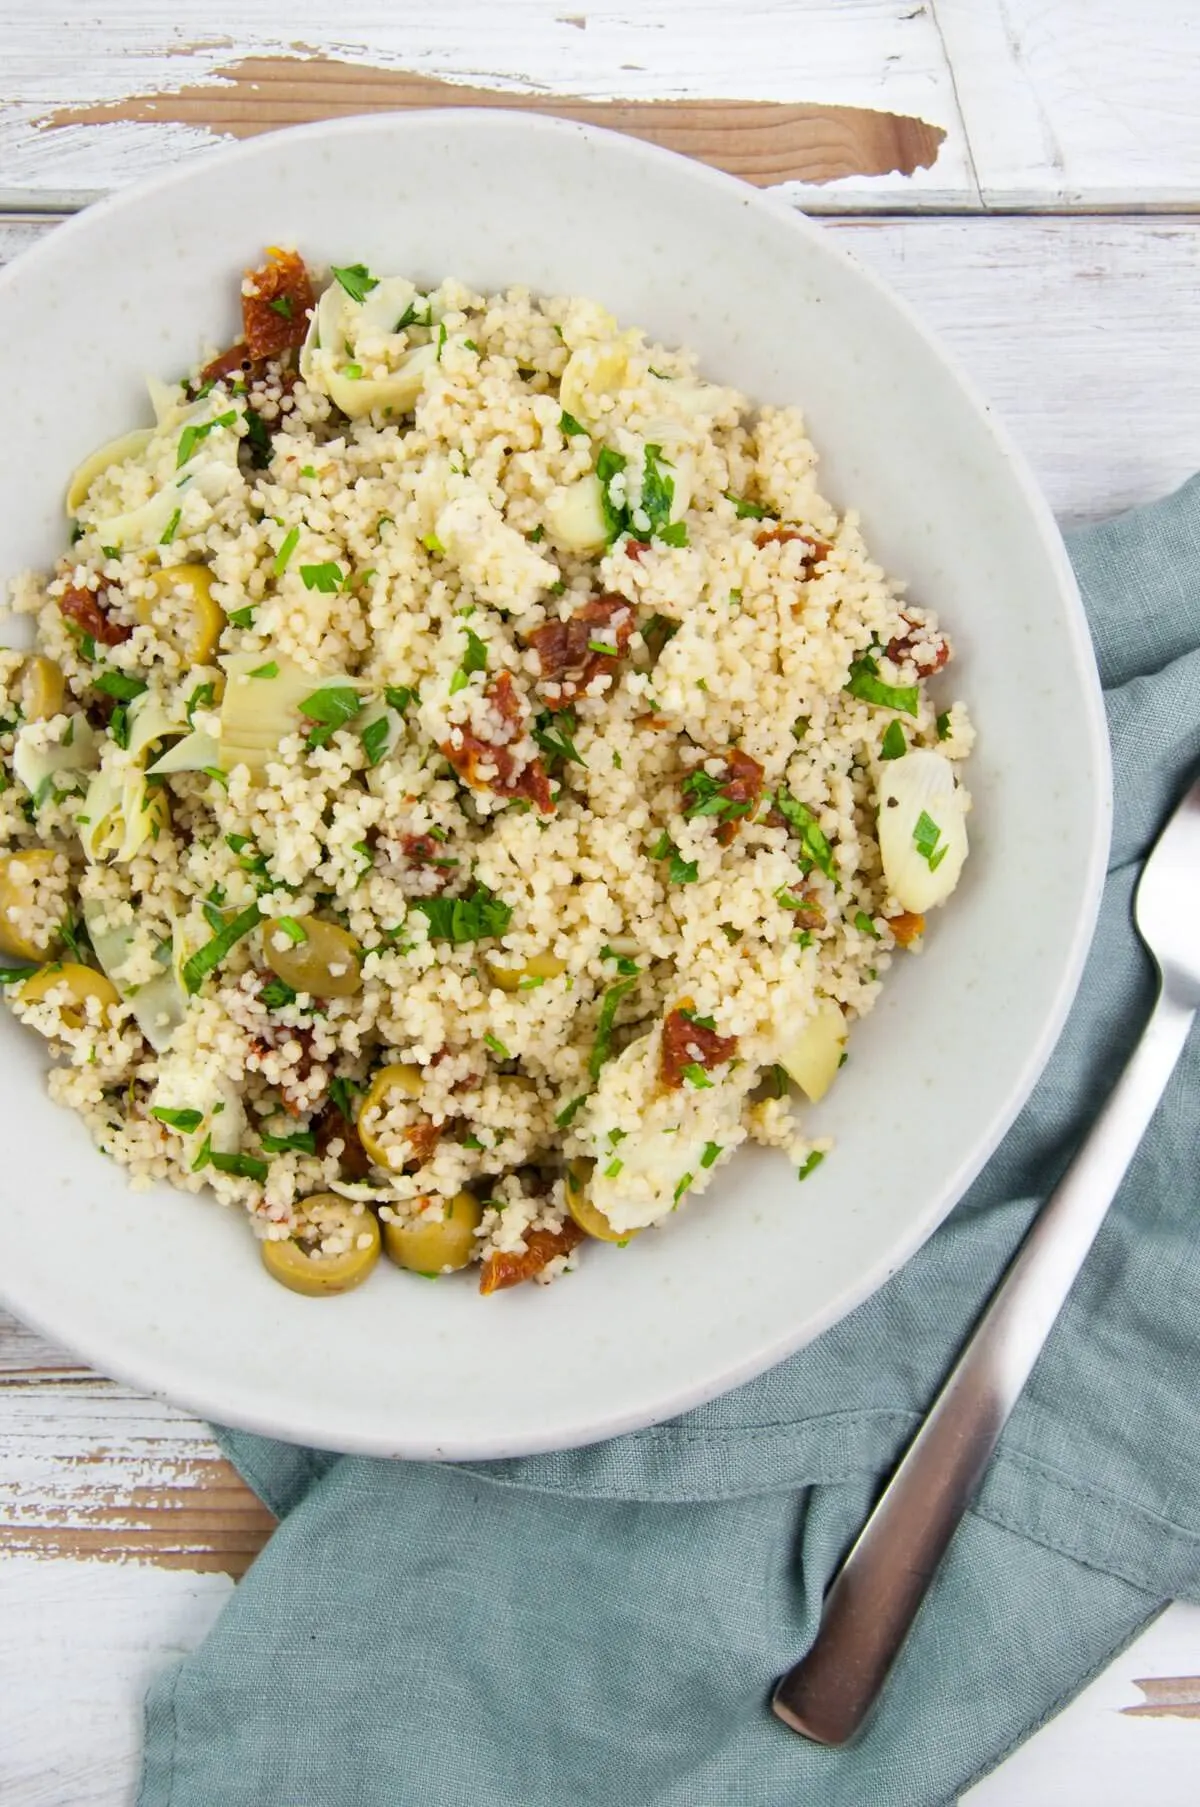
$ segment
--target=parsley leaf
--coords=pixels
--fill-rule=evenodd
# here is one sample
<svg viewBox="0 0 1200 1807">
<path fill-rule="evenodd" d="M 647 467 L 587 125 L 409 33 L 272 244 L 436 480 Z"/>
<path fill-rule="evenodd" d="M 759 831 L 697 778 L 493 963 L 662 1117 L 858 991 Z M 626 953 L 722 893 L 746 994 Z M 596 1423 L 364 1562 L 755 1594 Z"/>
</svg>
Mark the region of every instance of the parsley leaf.
<svg viewBox="0 0 1200 1807">
<path fill-rule="evenodd" d="M 658 537 L 661 543 L 674 548 L 685 547 L 689 544 L 686 522 L 676 521 L 665 525 L 658 531 Z"/>
<path fill-rule="evenodd" d="M 499 1039 L 489 1031 L 484 1034 L 483 1039 L 485 1045 L 499 1060 L 508 1060 L 512 1058 L 511 1053 Z"/>
<path fill-rule="evenodd" d="M 378 286 L 378 280 L 372 276 L 364 264 L 357 263 L 350 266 L 342 267 L 333 266 L 331 273 L 345 291 L 356 302 L 361 305 L 368 293 Z"/>
<path fill-rule="evenodd" d="M 140 695 L 148 688 L 146 682 L 117 670 L 107 670 L 99 675 L 94 681 L 97 689 L 122 702 L 128 702 Z"/>
<path fill-rule="evenodd" d="M 316 1154 L 315 1134 L 311 1131 L 298 1131 L 282 1136 L 278 1136 L 263 1132 L 260 1138 L 263 1149 L 270 1153 L 292 1151 L 310 1154 Z"/>
<path fill-rule="evenodd" d="M 299 541 L 300 531 L 299 526 L 293 526 L 288 532 L 282 542 L 273 562 L 273 572 L 277 577 L 283 574 Z"/>
<path fill-rule="evenodd" d="M 564 764 L 572 761 L 586 767 L 586 761 L 575 746 L 573 735 L 577 725 L 576 711 L 570 707 L 557 711 L 543 711 L 535 719 L 531 736 L 550 761 Z"/>
<path fill-rule="evenodd" d="M 814 1149 L 799 1168 L 797 1177 L 801 1181 L 806 1180 L 810 1175 L 823 1161 L 825 1157 L 823 1152 Z"/>
<path fill-rule="evenodd" d="M 568 1128 L 580 1110 L 587 1101 L 589 1094 L 584 1093 L 571 1100 L 556 1114 L 555 1121 L 560 1128 Z"/>
<path fill-rule="evenodd" d="M 165 1107 L 152 1107 L 150 1114 L 169 1127 L 174 1128 L 182 1134 L 190 1134 L 199 1127 L 203 1119 L 203 1113 L 195 1109 L 173 1109 Z"/>
<path fill-rule="evenodd" d="M 400 713 L 404 713 L 412 702 L 420 702 L 419 693 L 415 687 L 399 686 L 387 686 L 384 692 L 385 701 L 389 707 Z"/>
<path fill-rule="evenodd" d="M 616 964 L 616 971 L 623 976 L 637 976 L 640 970 L 637 963 L 606 945 L 600 951 L 600 959 L 612 959 Z"/>
<path fill-rule="evenodd" d="M 252 467 L 260 470 L 269 467 L 272 454 L 272 442 L 270 433 L 262 416 L 253 408 L 247 407 L 245 411 L 247 430 L 244 443 L 248 447 Z"/>
<path fill-rule="evenodd" d="M 701 1160 L 701 1167 L 705 1169 L 712 1167 L 722 1152 L 722 1145 L 709 1141 L 705 1146 Z"/>
<path fill-rule="evenodd" d="M 230 611 L 227 618 L 230 624 L 242 628 L 249 629 L 252 625 L 256 605 L 248 605 L 239 609 Z"/>
<path fill-rule="evenodd" d="M 907 751 L 907 744 L 903 730 L 898 721 L 891 721 L 882 739 L 880 757 L 884 760 L 892 760 L 904 756 Z"/>
<path fill-rule="evenodd" d="M 468 675 L 478 671 L 486 671 L 488 667 L 488 656 L 486 643 L 465 625 L 463 629 L 467 640 L 467 649 L 463 656 L 461 669 Z"/>
<path fill-rule="evenodd" d="M 892 708 L 916 717 L 919 705 L 919 686 L 891 686 L 879 678 L 876 660 L 869 654 L 865 654 L 851 664 L 849 678 L 844 687 L 846 692 L 872 705 Z"/>
<path fill-rule="evenodd" d="M 641 510 L 646 515 L 651 532 L 660 535 L 669 522 L 675 491 L 674 478 L 666 472 L 661 445 L 647 444 L 645 448 L 642 483 Z"/>
<path fill-rule="evenodd" d="M 344 582 L 344 576 L 339 564 L 330 561 L 313 565 L 301 565 L 300 574 L 306 589 L 328 594 L 333 593 L 340 589 Z"/>
<path fill-rule="evenodd" d="M 634 976 L 619 981 L 605 991 L 597 1026 L 596 1036 L 589 1060 L 589 1073 L 593 1080 L 597 1079 L 601 1069 L 610 1056 L 612 1038 L 616 1015 L 621 1003 L 637 982 Z"/>
<path fill-rule="evenodd" d="M 597 459 L 596 474 L 600 482 L 602 511 L 605 523 L 608 542 L 612 543 L 624 532 L 628 530 L 629 522 L 628 509 L 623 499 L 620 503 L 614 501 L 611 491 L 614 478 L 624 471 L 627 462 L 624 456 L 608 447 L 603 447 Z"/>
<path fill-rule="evenodd" d="M 381 716 L 363 726 L 361 733 L 361 737 L 369 768 L 377 766 L 384 757 L 390 735 L 390 725 L 386 716 Z"/>
<path fill-rule="evenodd" d="M 875 939 L 880 939 L 880 933 L 870 915 L 860 909 L 854 917 L 854 926 L 861 932 L 869 935 Z"/>
<path fill-rule="evenodd" d="M 937 714 L 936 721 L 936 729 L 938 741 L 943 741 L 949 738 L 951 729 L 950 711 L 944 711 Z"/>
<path fill-rule="evenodd" d="M 565 436 L 586 436 L 589 430 L 567 411 L 563 410 L 560 416 L 559 427 Z"/>
<path fill-rule="evenodd" d="M 213 938 L 194 953 L 183 965 L 182 976 L 185 988 L 189 994 L 196 994 L 206 975 L 217 967 L 238 941 L 258 926 L 262 920 L 256 902 L 233 917 Z"/>
<path fill-rule="evenodd" d="M 713 1089 L 713 1082 L 709 1079 L 703 1066 L 696 1062 L 688 1062 L 682 1068 L 682 1077 L 693 1089 Z"/>
<path fill-rule="evenodd" d="M 204 423 L 190 424 L 184 428 L 180 436 L 177 455 L 177 469 L 182 468 L 194 454 L 196 447 L 214 431 L 220 428 L 228 428 L 236 424 L 237 416 L 236 410 L 231 410 Z"/>
<path fill-rule="evenodd" d="M 800 865 L 807 872 L 815 865 L 827 877 L 836 883 L 832 847 L 820 828 L 812 811 L 783 789 L 774 796 L 774 807 L 784 818 L 791 832 L 801 843 Z"/>
<path fill-rule="evenodd" d="M 361 711 L 363 705 L 360 693 L 349 685 L 329 685 L 312 693 L 299 704 L 300 713 L 315 725 L 307 737 L 306 745 L 310 750 L 327 744 L 336 730 L 353 720 Z"/>
<path fill-rule="evenodd" d="M 289 320 L 293 319 L 293 301 L 291 296 L 287 293 L 271 298 L 268 302 L 268 307 L 285 319 Z"/>
<path fill-rule="evenodd" d="M 732 492 L 724 492 L 725 498 L 731 502 L 735 509 L 736 518 L 759 520 L 777 518 L 765 508 L 745 498 L 739 497 Z"/>
<path fill-rule="evenodd" d="M 295 1002 L 297 995 L 295 990 L 277 977 L 273 977 L 262 989 L 259 995 L 262 1003 L 270 1010 L 276 1010 L 288 1007 Z"/>
<path fill-rule="evenodd" d="M 181 519 L 181 508 L 176 508 L 173 513 L 159 541 L 159 545 L 170 545 L 174 541 Z"/>
<path fill-rule="evenodd" d="M 507 931 L 513 910 L 481 883 L 477 883 L 467 895 L 455 898 L 433 897 L 414 900 L 410 909 L 427 917 L 429 940 L 446 940 L 456 944 L 503 935 Z"/>
<path fill-rule="evenodd" d="M 926 812 L 922 811 L 913 830 L 913 841 L 919 856 L 925 860 L 931 872 L 936 871 L 948 851 L 948 844 L 943 844 L 939 850 L 936 846 L 941 838 L 941 831 L 939 827 Z"/>
</svg>

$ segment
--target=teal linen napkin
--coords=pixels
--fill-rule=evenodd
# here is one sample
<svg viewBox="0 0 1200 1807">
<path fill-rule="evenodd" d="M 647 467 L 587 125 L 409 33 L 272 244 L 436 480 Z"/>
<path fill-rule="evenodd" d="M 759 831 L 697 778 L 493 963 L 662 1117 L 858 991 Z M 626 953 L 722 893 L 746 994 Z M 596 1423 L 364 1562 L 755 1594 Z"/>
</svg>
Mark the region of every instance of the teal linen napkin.
<svg viewBox="0 0 1200 1807">
<path fill-rule="evenodd" d="M 931 1807 L 951 1802 L 1066 1701 L 1174 1597 L 1200 1598 L 1200 1400 L 1195 1381 L 1200 1302 L 1200 1037 L 1188 1049 L 866 1732 L 850 1748 L 826 1752 L 793 1736 L 766 1709 L 771 1681 L 809 1645 L 830 1576 L 1041 1200 L 1061 1172 L 1132 1046 L 1153 999 L 1150 966 L 1131 928 L 1130 905 L 1141 861 L 1200 752 L 1200 478 L 1164 502 L 1074 537 L 1072 547 L 1105 684 L 1116 775 L 1116 833 L 1097 938 L 1065 1033 L 1030 1103 L 986 1170 L 937 1234 L 885 1288 L 807 1349 L 750 1384 L 673 1422 L 580 1451 L 457 1468 L 344 1458 L 222 1432 L 223 1447 L 282 1522 L 202 1647 L 151 1690 L 140 1807 L 717 1807 Z"/>
</svg>

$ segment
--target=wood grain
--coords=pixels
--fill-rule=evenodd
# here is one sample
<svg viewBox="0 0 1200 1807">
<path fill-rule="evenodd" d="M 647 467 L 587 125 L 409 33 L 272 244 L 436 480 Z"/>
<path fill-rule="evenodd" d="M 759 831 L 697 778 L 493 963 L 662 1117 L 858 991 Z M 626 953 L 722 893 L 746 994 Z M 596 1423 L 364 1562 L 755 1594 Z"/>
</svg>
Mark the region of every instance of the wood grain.
<svg viewBox="0 0 1200 1807">
<path fill-rule="evenodd" d="M 1200 1676 L 1134 1677 L 1134 1685 L 1142 1692 L 1144 1699 L 1142 1703 L 1124 1707 L 1121 1712 L 1130 1717 L 1200 1719 Z"/>
<path fill-rule="evenodd" d="M 435 107 L 512 108 L 603 126 L 691 156 L 763 187 L 790 181 L 820 184 L 852 176 L 908 175 L 932 167 L 945 134 L 941 128 L 911 116 L 856 107 L 741 99 L 593 101 L 567 95 L 519 94 L 317 55 L 244 58 L 220 67 L 206 81 L 174 91 L 56 109 L 37 123 L 49 130 L 117 122 L 184 125 L 239 139 L 285 126 L 347 116 Z"/>
</svg>

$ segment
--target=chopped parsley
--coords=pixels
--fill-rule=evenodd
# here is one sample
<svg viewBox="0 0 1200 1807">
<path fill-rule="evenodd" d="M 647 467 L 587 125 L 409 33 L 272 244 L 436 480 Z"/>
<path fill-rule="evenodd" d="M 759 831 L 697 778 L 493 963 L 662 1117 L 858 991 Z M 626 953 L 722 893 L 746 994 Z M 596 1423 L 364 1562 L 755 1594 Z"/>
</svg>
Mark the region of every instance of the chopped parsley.
<svg viewBox="0 0 1200 1807">
<path fill-rule="evenodd" d="M 422 544 L 433 556 L 445 556 L 445 547 L 436 533 L 432 531 L 422 536 Z"/>
<path fill-rule="evenodd" d="M 799 862 L 803 871 L 808 872 L 815 866 L 827 877 L 836 882 L 832 849 L 811 810 L 783 789 L 774 794 L 774 807 L 784 818 L 791 833 L 800 841 L 802 850 Z"/>
<path fill-rule="evenodd" d="M 732 799 L 725 795 L 722 785 L 729 780 L 717 780 L 701 768 L 696 768 L 683 781 L 680 789 L 685 800 L 683 813 L 686 818 L 715 817 L 722 821 L 747 816 L 754 806 L 751 802 Z"/>
<path fill-rule="evenodd" d="M 679 631 L 679 622 L 659 613 L 654 613 L 640 630 L 642 640 L 652 660 L 656 662 L 667 644 Z"/>
<path fill-rule="evenodd" d="M 229 785 L 229 777 L 221 768 L 213 766 L 207 766 L 202 769 L 204 774 L 227 790 Z"/>
<path fill-rule="evenodd" d="M 485 1045 L 499 1060 L 509 1060 L 513 1057 L 510 1052 L 502 1042 L 493 1034 L 489 1031 L 484 1034 L 483 1039 Z"/>
<path fill-rule="evenodd" d="M 736 518 L 759 520 L 777 518 L 765 508 L 745 498 L 740 497 L 732 492 L 724 492 L 725 498 L 733 504 L 735 510 Z"/>
<path fill-rule="evenodd" d="M 598 1021 L 595 1039 L 589 1060 L 589 1072 L 592 1079 L 597 1079 L 602 1068 L 610 1056 L 612 1038 L 616 1015 L 621 1003 L 637 982 L 633 976 L 620 980 L 605 991 Z"/>
<path fill-rule="evenodd" d="M 559 426 L 563 434 L 567 436 L 587 436 L 589 430 L 571 414 L 564 409 L 560 416 Z"/>
<path fill-rule="evenodd" d="M 310 750 L 327 744 L 336 730 L 353 720 L 361 711 L 363 705 L 360 693 L 350 685 L 329 685 L 312 693 L 299 704 L 300 713 L 314 724 L 306 740 L 306 746 Z"/>
<path fill-rule="evenodd" d="M 272 679 L 278 676 L 279 670 L 277 662 L 271 661 L 249 671 L 246 675 L 252 679 Z"/>
<path fill-rule="evenodd" d="M 786 1069 L 780 1063 L 775 1063 L 767 1070 L 766 1082 L 770 1089 L 768 1094 L 778 1100 L 789 1096 L 790 1079 Z"/>
<path fill-rule="evenodd" d="M 249 1179 L 261 1183 L 265 1182 L 268 1172 L 268 1162 L 249 1155 L 240 1153 L 226 1154 L 211 1149 L 211 1138 L 207 1136 L 196 1160 L 192 1165 L 192 1172 L 200 1171 L 209 1165 L 226 1174 Z"/>
<path fill-rule="evenodd" d="M 811 719 L 805 715 L 799 715 L 792 724 L 792 735 L 798 741 L 802 741 L 808 733 Z"/>
<path fill-rule="evenodd" d="M 270 1010 L 279 1010 L 289 1006 L 295 1002 L 297 995 L 295 990 L 278 977 L 273 977 L 262 989 L 259 995 L 262 1003 Z"/>
<path fill-rule="evenodd" d="M 883 760 L 891 760 L 902 757 L 907 753 L 907 744 L 902 727 L 898 721 L 891 721 L 882 739 L 880 755 Z"/>
<path fill-rule="evenodd" d="M 580 1110 L 587 1101 L 589 1094 L 584 1093 L 571 1100 L 556 1114 L 555 1121 L 560 1128 L 568 1128 Z"/>
<path fill-rule="evenodd" d="M 264 1150 L 271 1153 L 296 1152 L 311 1154 L 316 1154 L 316 1143 L 314 1131 L 297 1131 L 286 1135 L 278 1136 L 263 1132 L 260 1139 Z"/>
<path fill-rule="evenodd" d="M 301 944 L 308 939 L 307 931 L 300 921 L 290 916 L 282 916 L 272 920 L 270 925 L 272 929 L 278 929 L 285 934 L 293 944 Z"/>
<path fill-rule="evenodd" d="M 600 484 L 602 511 L 605 523 L 607 540 L 610 544 L 629 528 L 628 509 L 623 499 L 618 503 L 613 499 L 612 488 L 614 479 L 624 471 L 627 462 L 624 456 L 608 447 L 602 447 L 597 460 L 596 473 Z"/>
<path fill-rule="evenodd" d="M 797 1176 L 800 1181 L 806 1180 L 824 1160 L 825 1156 L 822 1151 L 813 1150 L 799 1168 Z"/>
<path fill-rule="evenodd" d="M 587 651 L 603 656 L 615 658 L 619 656 L 619 648 L 614 644 L 605 641 L 588 639 Z"/>
<path fill-rule="evenodd" d="M 432 897 L 414 900 L 410 910 L 426 916 L 429 940 L 444 940 L 457 944 L 503 935 L 509 926 L 513 910 L 480 882 L 467 895 L 455 898 Z"/>
<path fill-rule="evenodd" d="M 468 627 L 463 628 L 468 644 L 462 660 L 462 668 L 468 675 L 478 671 L 486 671 L 488 666 L 488 656 L 486 643 Z"/>
<path fill-rule="evenodd" d="M 553 764 L 577 763 L 586 767 L 586 762 L 575 745 L 573 735 L 578 723 L 575 709 L 569 707 L 558 711 L 542 711 L 535 719 L 532 735 L 535 742 Z"/>
<path fill-rule="evenodd" d="M 263 418 L 254 408 L 247 407 L 245 411 L 247 430 L 244 443 L 249 448 L 251 466 L 256 469 L 266 469 L 270 464 L 272 453 L 271 435 Z"/>
<path fill-rule="evenodd" d="M 530 544 L 536 544 L 541 542 L 545 536 L 545 526 L 540 523 L 526 535 L 527 539 Z"/>
<path fill-rule="evenodd" d="M 203 1113 L 195 1109 L 175 1109 L 164 1107 L 152 1107 L 150 1114 L 161 1122 L 183 1134 L 189 1134 L 198 1129 L 203 1119 Z"/>
<path fill-rule="evenodd" d="M 363 726 L 361 733 L 361 737 L 369 768 L 377 766 L 385 755 L 390 734 L 390 725 L 386 716 L 381 716 Z"/>
<path fill-rule="evenodd" d="M 861 932 L 869 935 L 875 939 L 880 939 L 880 933 L 870 915 L 860 909 L 854 917 L 854 926 Z"/>
<path fill-rule="evenodd" d="M 674 1190 L 674 1201 L 677 1205 L 693 1182 L 695 1175 L 691 1172 L 687 1172 L 681 1177 Z"/>
<path fill-rule="evenodd" d="M 414 687 L 400 686 L 387 686 L 384 692 L 385 701 L 389 708 L 393 709 L 400 713 L 404 713 L 412 702 L 420 700 L 418 691 Z"/>
<path fill-rule="evenodd" d="M 174 541 L 181 519 L 181 508 L 176 508 L 173 513 L 159 541 L 159 545 L 170 545 Z"/>
<path fill-rule="evenodd" d="M 228 612 L 228 622 L 236 627 L 249 629 L 252 625 L 256 605 L 250 605 Z"/>
<path fill-rule="evenodd" d="M 289 320 L 293 319 L 293 301 L 291 296 L 286 293 L 272 298 L 268 302 L 268 307 L 285 319 Z"/>
<path fill-rule="evenodd" d="M 100 674 L 94 681 L 97 689 L 122 702 L 128 702 L 140 695 L 147 689 L 147 684 L 142 680 L 117 670 L 109 670 Z"/>
<path fill-rule="evenodd" d="M 353 1122 L 355 1115 L 354 1097 L 361 1089 L 354 1080 L 341 1076 L 337 1076 L 329 1083 L 329 1096 L 334 1108 L 349 1122 Z"/>
<path fill-rule="evenodd" d="M 673 548 L 686 547 L 689 543 L 686 523 L 681 521 L 667 523 L 659 531 L 657 536 L 662 543 Z"/>
<path fill-rule="evenodd" d="M 123 705 L 118 705 L 113 711 L 109 721 L 109 733 L 116 744 L 124 750 L 128 748 L 129 740 L 129 732 L 128 709 Z"/>
<path fill-rule="evenodd" d="M 709 1141 L 705 1146 L 701 1159 L 701 1167 L 707 1169 L 712 1167 L 722 1152 L 722 1145 L 715 1142 Z"/>
<path fill-rule="evenodd" d="M 674 478 L 668 473 L 671 468 L 663 457 L 661 445 L 648 443 L 645 447 L 640 510 L 645 515 L 650 532 L 660 536 L 669 523 L 675 492 Z"/>
<path fill-rule="evenodd" d="M 938 843 L 941 838 L 941 831 L 939 827 L 926 812 L 922 811 L 913 830 L 913 842 L 919 856 L 925 860 L 931 872 L 935 872 L 948 851 L 948 844 L 944 844 L 938 849 Z"/>
<path fill-rule="evenodd" d="M 668 883 L 681 884 L 695 882 L 698 876 L 698 862 L 684 860 L 667 833 L 664 831 L 649 850 L 650 857 L 658 860 L 669 859 Z"/>
<path fill-rule="evenodd" d="M 696 1062 L 688 1062 L 682 1068 L 682 1078 L 694 1089 L 713 1089 L 713 1082 L 708 1076 L 703 1066 Z"/>
<path fill-rule="evenodd" d="M 429 325 L 428 298 L 421 298 L 421 307 L 414 301 L 409 303 L 394 330 L 397 333 L 404 331 L 412 324 Z"/>
<path fill-rule="evenodd" d="M 312 565 L 301 565 L 300 574 L 306 589 L 328 594 L 337 592 L 343 585 L 345 577 L 338 563 L 330 561 Z"/>
<path fill-rule="evenodd" d="M 844 688 L 846 692 L 872 705 L 891 708 L 916 717 L 919 705 L 919 686 L 891 686 L 879 678 L 876 660 L 869 652 L 852 663 L 848 680 Z"/>
<path fill-rule="evenodd" d="M 282 542 L 273 562 L 273 572 L 277 577 L 283 574 L 297 546 L 300 535 L 300 530 L 298 526 L 293 526 L 288 532 Z"/>
<path fill-rule="evenodd" d="M 447 342 L 448 333 L 444 321 L 439 323 L 438 329 L 437 346 L 435 357 L 435 362 L 440 363 L 441 361 L 442 353 Z"/>
<path fill-rule="evenodd" d="M 190 995 L 198 992 L 205 977 L 218 966 L 237 942 L 259 925 L 262 920 L 256 902 L 237 914 L 209 941 L 188 958 L 181 969 L 185 988 Z"/>
<path fill-rule="evenodd" d="M 944 711 L 937 714 L 936 719 L 936 729 L 938 741 L 943 741 L 949 738 L 951 729 L 950 716 L 950 711 Z"/>
<path fill-rule="evenodd" d="M 182 468 L 194 454 L 197 446 L 216 429 L 232 427 L 236 423 L 237 415 L 236 410 L 231 410 L 206 422 L 185 426 L 180 436 L 176 469 Z"/>
<path fill-rule="evenodd" d="M 623 1160 L 619 1157 L 613 1159 L 604 1170 L 604 1177 L 612 1179 L 618 1177 L 623 1168 L 624 1164 Z"/>
<path fill-rule="evenodd" d="M 606 945 L 600 951 L 600 959 L 612 959 L 616 964 L 616 970 L 620 976 L 636 976 L 640 970 L 637 963 Z"/>
<path fill-rule="evenodd" d="M 345 291 L 359 306 L 364 302 L 366 295 L 378 286 L 378 280 L 372 276 L 364 264 L 357 263 L 350 266 L 342 267 L 332 266 L 332 274 Z"/>
</svg>

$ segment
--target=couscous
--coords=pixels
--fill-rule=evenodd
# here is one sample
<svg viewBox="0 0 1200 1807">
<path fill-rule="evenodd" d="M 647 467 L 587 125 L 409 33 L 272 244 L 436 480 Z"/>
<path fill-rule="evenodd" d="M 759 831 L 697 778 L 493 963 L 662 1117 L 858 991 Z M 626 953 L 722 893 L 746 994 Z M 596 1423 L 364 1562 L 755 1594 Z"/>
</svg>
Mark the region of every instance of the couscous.
<svg viewBox="0 0 1200 1807">
<path fill-rule="evenodd" d="M 162 1180 L 245 1209 L 273 1277 L 316 1295 L 357 1285 L 381 1254 L 426 1276 L 479 1265 L 482 1292 L 570 1268 L 588 1237 L 623 1245 L 705 1189 L 747 1138 L 777 1148 L 805 1179 L 828 1148 L 806 1132 L 802 1104 L 828 1089 L 898 947 L 913 948 L 963 868 L 968 797 L 956 772 L 974 738 L 963 704 L 934 694 L 951 649 L 945 632 L 871 561 L 855 520 L 823 500 L 801 413 L 749 402 L 586 299 L 476 294 L 452 279 L 430 290 L 347 264 L 316 285 L 297 253 L 276 249 L 242 283 L 244 338 L 178 383 L 150 382 L 155 421 L 101 448 L 77 471 L 68 496 L 72 543 L 54 572 L 15 579 L 10 606 L 35 618 L 34 650 L 0 652 L 0 942 L 9 1007 L 51 1044 L 50 1090 L 142 1187 Z"/>
</svg>

